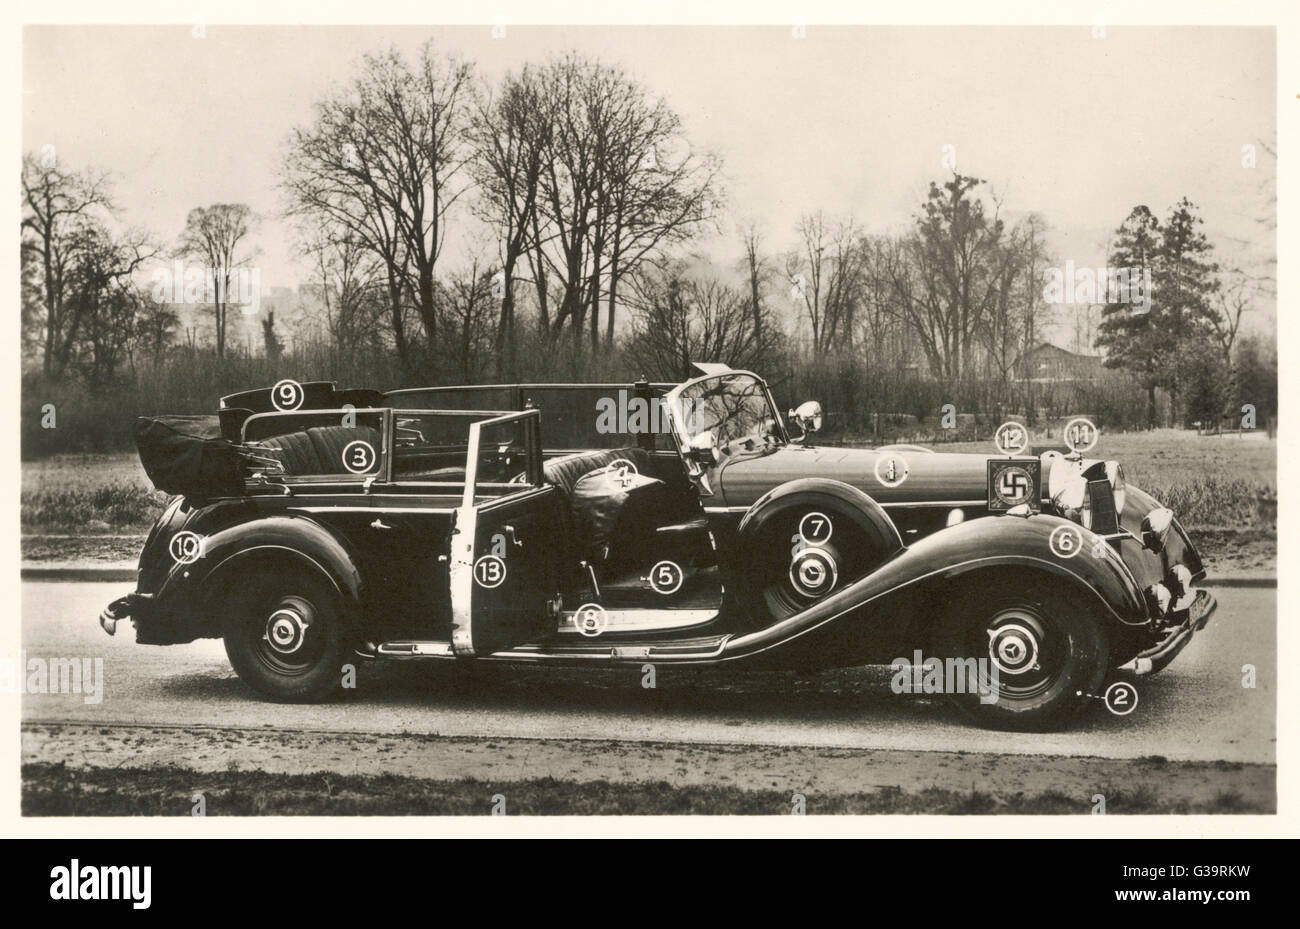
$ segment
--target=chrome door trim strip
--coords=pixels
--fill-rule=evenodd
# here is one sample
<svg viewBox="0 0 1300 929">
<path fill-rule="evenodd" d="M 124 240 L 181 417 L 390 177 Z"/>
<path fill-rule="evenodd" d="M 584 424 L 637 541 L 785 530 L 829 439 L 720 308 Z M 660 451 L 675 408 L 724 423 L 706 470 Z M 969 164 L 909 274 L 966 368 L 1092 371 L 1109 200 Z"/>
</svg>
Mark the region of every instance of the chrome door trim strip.
<svg viewBox="0 0 1300 929">
<path fill-rule="evenodd" d="M 472 505 L 456 508 L 449 545 L 449 590 L 452 609 L 452 649 L 456 655 L 472 657 L 476 654 L 473 639 L 472 619 L 473 613 L 472 605 L 474 584 L 474 554 L 477 519 L 477 509 Z"/>
</svg>

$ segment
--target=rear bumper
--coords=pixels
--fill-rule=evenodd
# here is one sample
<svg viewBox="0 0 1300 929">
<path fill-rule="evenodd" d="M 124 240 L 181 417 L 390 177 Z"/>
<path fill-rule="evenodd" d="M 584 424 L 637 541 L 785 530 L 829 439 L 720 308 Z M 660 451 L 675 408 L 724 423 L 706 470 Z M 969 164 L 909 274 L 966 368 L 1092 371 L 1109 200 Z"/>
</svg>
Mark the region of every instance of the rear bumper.
<svg viewBox="0 0 1300 929">
<path fill-rule="evenodd" d="M 1140 653 L 1118 669 L 1141 675 L 1155 674 L 1170 664 L 1200 630 L 1204 628 L 1217 608 L 1217 601 L 1209 591 L 1201 589 L 1191 591 L 1189 604 L 1180 610 L 1176 609 L 1171 613 L 1171 625 L 1158 643 Z"/>
<path fill-rule="evenodd" d="M 153 595 L 136 592 L 132 592 L 113 601 L 102 610 L 99 616 L 99 623 L 102 629 L 110 636 L 115 634 L 118 621 L 124 619 L 133 617 L 137 619 L 147 614 L 153 600 Z"/>
</svg>

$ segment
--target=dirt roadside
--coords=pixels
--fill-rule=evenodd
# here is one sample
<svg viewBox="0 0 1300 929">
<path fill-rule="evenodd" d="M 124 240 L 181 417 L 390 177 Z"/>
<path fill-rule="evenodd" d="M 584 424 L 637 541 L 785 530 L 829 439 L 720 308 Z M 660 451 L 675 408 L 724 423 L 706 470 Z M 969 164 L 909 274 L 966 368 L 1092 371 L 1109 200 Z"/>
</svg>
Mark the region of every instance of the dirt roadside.
<svg viewBox="0 0 1300 929">
<path fill-rule="evenodd" d="M 1134 760 L 941 752 L 879 751 L 718 744 L 702 745 L 574 740 L 478 739 L 415 735 L 390 736 L 321 732 L 279 733 L 265 730 L 29 724 L 22 728 L 23 769 L 42 772 L 40 783 L 24 783 L 25 794 L 62 788 L 50 782 L 49 771 L 100 774 L 118 768 L 111 788 L 130 797 L 131 771 L 166 772 L 173 793 L 205 789 L 206 780 L 228 785 L 233 774 L 259 778 L 311 774 L 364 779 L 410 779 L 413 784 L 468 784 L 476 797 L 490 796 L 499 790 L 519 796 L 544 772 L 552 794 L 557 784 L 572 793 L 583 785 L 637 791 L 728 791 L 762 795 L 775 813 L 788 812 L 788 797 L 805 796 L 808 809 L 842 812 L 951 812 L 954 803 L 976 804 L 969 812 L 1091 812 L 1098 794 L 1107 797 L 1107 812 L 1276 812 L 1276 769 L 1273 765 L 1169 762 L 1159 756 Z M 670 812 L 651 792 L 641 813 Z M 391 813 L 442 812 L 442 808 L 403 809 L 400 790 Z M 318 797 L 309 810 L 322 813 Z"/>
</svg>

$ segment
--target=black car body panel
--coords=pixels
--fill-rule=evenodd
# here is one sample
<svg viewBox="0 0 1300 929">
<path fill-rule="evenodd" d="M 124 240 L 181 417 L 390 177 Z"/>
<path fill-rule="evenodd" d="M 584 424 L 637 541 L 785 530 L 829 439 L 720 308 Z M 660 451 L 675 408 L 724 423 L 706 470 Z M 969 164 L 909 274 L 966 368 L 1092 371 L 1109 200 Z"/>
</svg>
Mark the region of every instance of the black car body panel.
<svg viewBox="0 0 1300 929">
<path fill-rule="evenodd" d="M 392 391 L 340 391 L 323 381 L 303 386 L 294 410 L 279 410 L 269 390 L 248 391 L 222 400 L 222 429 L 251 456 L 245 494 L 213 500 L 173 499 L 145 542 L 136 591 L 113 602 L 100 619 L 106 629 L 130 614 L 142 644 L 170 644 L 223 634 L 225 595 L 251 577 L 305 566 L 325 577 L 340 601 L 357 653 L 367 656 L 611 665 L 647 663 L 817 668 L 885 661 L 926 646 L 957 585 L 975 576 L 1006 590 L 1035 579 L 1067 592 L 1109 630 L 1111 666 L 1163 667 L 1214 608 L 1186 584 L 1205 576 L 1201 559 L 1175 519 L 1155 547 L 1144 539 L 1144 521 L 1160 504 L 1134 487 L 1127 487 L 1115 529 L 1098 534 L 1056 509 L 1044 478 L 1040 497 L 1006 515 L 990 514 L 991 455 L 934 453 L 913 447 L 870 449 L 822 447 L 791 441 L 763 382 L 747 372 L 728 372 L 744 387 L 737 413 L 706 411 L 707 442 L 690 433 L 685 398 L 727 388 L 703 377 L 683 384 L 515 385 Z M 885 482 L 874 472 L 884 455 L 906 458 L 906 480 Z M 370 448 L 359 469 L 325 460 L 358 442 Z M 1050 539 L 1063 526 L 1080 540 L 1077 557 L 1055 553 Z M 178 559 L 174 539 L 189 532 L 203 541 L 198 557 Z M 839 535 L 808 539 L 803 516 L 822 516 Z M 292 449 L 309 432 L 324 450 L 314 465 Z M 786 571 L 793 593 L 771 594 L 770 566 Z M 1092 476 L 1090 492 L 1110 492 L 1085 459 L 1070 464 Z M 1058 452 L 1041 457 L 1047 474 Z"/>
</svg>

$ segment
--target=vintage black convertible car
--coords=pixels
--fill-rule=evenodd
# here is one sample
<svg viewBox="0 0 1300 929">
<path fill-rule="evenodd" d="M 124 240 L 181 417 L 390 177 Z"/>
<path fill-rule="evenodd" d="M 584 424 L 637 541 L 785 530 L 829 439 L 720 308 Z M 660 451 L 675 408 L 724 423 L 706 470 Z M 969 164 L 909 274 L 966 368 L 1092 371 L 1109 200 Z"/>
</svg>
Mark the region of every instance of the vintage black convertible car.
<svg viewBox="0 0 1300 929">
<path fill-rule="evenodd" d="M 330 697 L 354 658 L 547 663 L 558 666 L 679 665 L 814 669 L 875 663 L 936 667 L 978 671 L 980 686 L 942 688 L 987 726 L 1053 727 L 1120 677 L 1158 672 L 1181 650 L 1214 610 L 1199 556 L 1171 512 L 1125 481 L 1119 464 L 1083 456 L 1096 436 L 1089 423 L 1067 427 L 1067 448 L 1035 449 L 1015 422 L 999 429 L 996 454 L 942 454 L 912 445 L 861 449 L 814 445 L 822 410 L 811 401 L 789 413 L 793 437 L 760 376 L 704 364 L 703 375 L 680 384 L 522 385 L 370 391 L 291 381 L 223 398 L 217 417 L 141 419 L 136 428 L 142 463 L 159 488 L 176 494 L 144 543 L 136 590 L 107 606 L 99 620 L 108 633 L 130 616 L 141 644 L 169 644 L 221 636 L 239 677 L 273 700 L 310 701 Z"/>
</svg>

